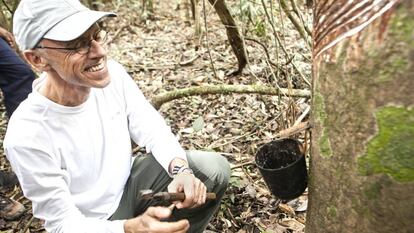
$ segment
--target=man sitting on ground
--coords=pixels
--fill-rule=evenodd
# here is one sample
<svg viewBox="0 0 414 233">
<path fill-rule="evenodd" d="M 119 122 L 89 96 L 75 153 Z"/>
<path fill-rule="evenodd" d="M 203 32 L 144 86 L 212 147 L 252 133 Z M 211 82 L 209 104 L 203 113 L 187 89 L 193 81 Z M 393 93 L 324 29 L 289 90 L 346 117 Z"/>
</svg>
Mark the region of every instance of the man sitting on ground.
<svg viewBox="0 0 414 233">
<path fill-rule="evenodd" d="M 184 151 L 162 118 L 145 98 L 135 83 L 119 63 L 107 59 L 105 48 L 106 33 L 96 24 L 101 18 L 116 15 L 109 12 L 91 11 L 76 0 L 21 0 L 14 16 L 14 31 L 17 43 L 21 48 L 26 59 L 43 74 L 33 83 L 33 91 L 14 113 L 9 123 L 4 143 L 5 152 L 18 177 L 25 196 L 32 201 L 35 217 L 45 220 L 45 227 L 48 232 L 80 233 L 129 232 L 202 232 L 219 205 L 228 183 L 230 172 L 227 160 L 217 153 Z M 145 200 L 139 196 L 139 190 L 150 189 L 154 191 L 184 192 L 186 197 L 184 201 L 176 203 L 176 210 L 172 211 L 155 200 Z M 133 160 L 130 139 L 147 150 L 149 154 Z M 206 191 L 216 193 L 217 200 L 206 201 Z"/>
</svg>

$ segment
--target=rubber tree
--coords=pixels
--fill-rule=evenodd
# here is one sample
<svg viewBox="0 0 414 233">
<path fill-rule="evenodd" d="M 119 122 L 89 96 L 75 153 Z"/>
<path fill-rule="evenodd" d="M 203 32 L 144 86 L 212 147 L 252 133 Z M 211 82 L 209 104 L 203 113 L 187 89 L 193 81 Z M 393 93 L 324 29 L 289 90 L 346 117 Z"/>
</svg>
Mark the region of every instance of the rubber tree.
<svg viewBox="0 0 414 233">
<path fill-rule="evenodd" d="M 314 7 L 313 56 L 312 125 L 312 134 L 309 191 L 309 204 L 306 228 L 306 233 L 333 232 L 338 233 L 345 232 L 384 233 L 395 232 L 404 233 L 413 232 L 414 205 L 414 1 L 378 0 L 346 1 L 342 0 L 317 0 Z"/>
</svg>

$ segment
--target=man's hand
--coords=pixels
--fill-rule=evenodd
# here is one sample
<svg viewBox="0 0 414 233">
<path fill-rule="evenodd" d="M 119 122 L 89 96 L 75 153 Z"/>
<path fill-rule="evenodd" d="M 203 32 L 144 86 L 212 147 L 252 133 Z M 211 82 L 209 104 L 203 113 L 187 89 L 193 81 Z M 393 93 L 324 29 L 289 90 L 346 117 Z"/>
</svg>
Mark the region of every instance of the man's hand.
<svg viewBox="0 0 414 233">
<path fill-rule="evenodd" d="M 176 202 L 176 209 L 187 208 L 194 208 L 199 206 L 205 203 L 206 199 L 206 191 L 207 191 L 206 187 L 199 179 L 195 177 L 192 173 L 183 172 L 176 175 L 173 180 L 168 186 L 168 192 L 185 192 L 186 199 L 182 202 Z"/>
<path fill-rule="evenodd" d="M 161 219 L 165 219 L 171 216 L 171 211 L 170 209 L 166 207 L 149 207 L 143 214 L 139 216 L 129 220 L 125 221 L 124 225 L 124 229 L 125 233 L 150 233 L 154 232 L 161 233 L 179 233 L 183 232 L 184 233 L 188 230 L 189 226 L 188 220 L 182 220 L 175 222 L 162 222 Z"/>
<path fill-rule="evenodd" d="M 13 35 L 5 29 L 1 27 L 0 28 L 0 37 L 5 39 L 12 48 L 14 48 L 14 44 L 15 44 Z"/>
</svg>

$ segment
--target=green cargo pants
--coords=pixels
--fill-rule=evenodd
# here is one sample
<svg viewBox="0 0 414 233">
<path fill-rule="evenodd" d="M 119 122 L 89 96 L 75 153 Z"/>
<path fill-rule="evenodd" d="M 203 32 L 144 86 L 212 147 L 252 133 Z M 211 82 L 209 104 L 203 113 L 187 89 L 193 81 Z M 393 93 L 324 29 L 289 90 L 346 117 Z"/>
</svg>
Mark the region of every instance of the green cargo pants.
<svg viewBox="0 0 414 233">
<path fill-rule="evenodd" d="M 230 174 L 229 164 L 226 159 L 218 153 L 197 151 L 187 151 L 187 157 L 190 168 L 194 171 L 194 175 L 202 181 L 207 186 L 207 192 L 214 192 L 217 196 L 216 200 L 208 201 L 203 205 L 197 208 L 191 209 L 174 209 L 172 216 L 168 221 L 176 221 L 182 219 L 188 219 L 190 223 L 189 233 L 203 232 L 213 215 L 219 207 L 222 198 L 227 187 Z M 170 203 L 161 203 L 154 200 L 145 200 L 139 197 L 139 190 L 152 189 L 154 192 L 167 191 L 167 186 L 173 180 L 150 153 L 136 158 L 131 169 L 131 173 L 126 185 L 119 207 L 110 219 L 112 220 L 127 219 L 135 217 L 145 212 L 146 209 L 151 206 L 165 206 Z"/>
</svg>

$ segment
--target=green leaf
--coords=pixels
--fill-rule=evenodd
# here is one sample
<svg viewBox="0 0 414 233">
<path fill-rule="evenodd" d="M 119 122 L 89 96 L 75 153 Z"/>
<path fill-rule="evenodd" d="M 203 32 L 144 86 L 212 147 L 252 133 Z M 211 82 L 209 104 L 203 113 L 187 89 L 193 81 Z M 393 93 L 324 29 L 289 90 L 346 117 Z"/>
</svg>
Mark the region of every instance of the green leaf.
<svg viewBox="0 0 414 233">
<path fill-rule="evenodd" d="M 205 123 L 204 122 L 203 118 L 201 116 L 199 117 L 193 122 L 192 126 L 194 130 L 194 132 L 198 132 L 203 128 Z"/>
</svg>

